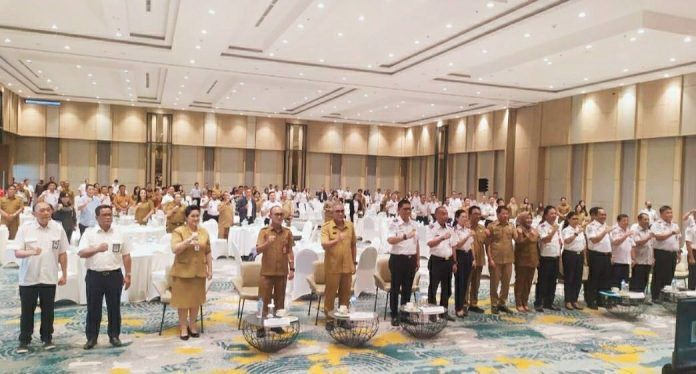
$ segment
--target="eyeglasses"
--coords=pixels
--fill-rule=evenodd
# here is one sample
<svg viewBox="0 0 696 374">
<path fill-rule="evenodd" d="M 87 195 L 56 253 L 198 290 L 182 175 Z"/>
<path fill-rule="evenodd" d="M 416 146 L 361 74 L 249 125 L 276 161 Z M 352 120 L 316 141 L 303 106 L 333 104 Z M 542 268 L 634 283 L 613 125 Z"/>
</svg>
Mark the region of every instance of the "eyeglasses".
<svg viewBox="0 0 696 374">
<path fill-rule="evenodd" d="M 336 210 L 333 212 L 338 213 L 343 213 L 346 211 L 344 210 Z"/>
</svg>

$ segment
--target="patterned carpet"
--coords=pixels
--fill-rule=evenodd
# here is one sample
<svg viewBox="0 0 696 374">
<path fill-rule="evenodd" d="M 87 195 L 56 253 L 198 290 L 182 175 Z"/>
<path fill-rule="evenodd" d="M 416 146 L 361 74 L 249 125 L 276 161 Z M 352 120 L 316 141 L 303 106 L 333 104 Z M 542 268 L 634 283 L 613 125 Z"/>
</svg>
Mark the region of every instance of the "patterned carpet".
<svg viewBox="0 0 696 374">
<path fill-rule="evenodd" d="M 0 347 L 1 373 L 60 373 L 67 372 L 100 373 L 203 372 L 220 373 L 242 373 L 349 372 L 366 373 L 389 372 L 444 373 L 475 372 L 593 373 L 614 372 L 630 373 L 659 372 L 662 366 L 670 361 L 673 348 L 675 317 L 659 305 L 650 306 L 645 314 L 635 321 L 617 319 L 604 311 L 570 311 L 506 315 L 476 314 L 449 324 L 441 334 L 431 340 L 417 340 L 382 320 L 377 335 L 362 349 L 352 349 L 336 344 L 324 329 L 322 321 L 314 327 L 314 315 L 307 317 L 307 302 L 294 302 L 289 309 L 301 322 L 301 334 L 295 344 L 275 354 L 261 353 L 248 345 L 236 327 L 237 296 L 233 294 L 230 279 L 231 260 L 218 260 L 221 265 L 209 292 L 209 301 L 205 306 L 205 334 L 200 338 L 184 342 L 177 339 L 176 312 L 167 311 L 163 336 L 157 336 L 163 307 L 157 302 L 127 304 L 122 306 L 123 330 L 121 338 L 128 346 L 111 348 L 106 337 L 106 320 L 103 326 L 99 344 L 93 351 L 83 351 L 86 307 L 63 303 L 56 311 L 54 342 L 58 345 L 56 351 L 44 352 L 38 344 L 38 309 L 35 336 L 29 355 L 15 355 L 19 325 L 19 301 L 17 289 L 17 269 L 0 269 Z M 360 308 L 372 311 L 374 295 L 362 295 L 357 303 Z M 483 280 L 481 295 L 484 300 L 488 292 L 488 280 Z M 381 293 L 377 304 L 383 307 L 385 294 Z M 247 310 L 252 313 L 255 306 L 247 304 Z"/>
</svg>

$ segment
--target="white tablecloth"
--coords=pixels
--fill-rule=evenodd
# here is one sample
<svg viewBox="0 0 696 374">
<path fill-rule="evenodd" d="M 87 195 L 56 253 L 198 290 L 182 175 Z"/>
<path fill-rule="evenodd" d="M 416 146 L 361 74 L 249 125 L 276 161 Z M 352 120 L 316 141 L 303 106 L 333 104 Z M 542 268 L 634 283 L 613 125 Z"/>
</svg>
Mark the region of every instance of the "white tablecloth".
<svg viewBox="0 0 696 374">
<path fill-rule="evenodd" d="M 260 230 L 265 226 L 260 223 L 256 223 L 252 225 L 238 226 L 231 227 L 228 234 L 228 240 L 236 246 L 242 256 L 248 255 L 255 246 L 257 241 Z M 302 232 L 293 226 L 289 229 L 291 229 L 293 236 L 301 236 Z"/>
<path fill-rule="evenodd" d="M 166 234 L 166 230 L 165 226 L 146 226 L 135 224 L 124 225 L 114 224 L 113 227 L 120 231 L 126 241 L 132 244 L 135 243 L 148 243 L 146 242 L 156 243 Z"/>
</svg>

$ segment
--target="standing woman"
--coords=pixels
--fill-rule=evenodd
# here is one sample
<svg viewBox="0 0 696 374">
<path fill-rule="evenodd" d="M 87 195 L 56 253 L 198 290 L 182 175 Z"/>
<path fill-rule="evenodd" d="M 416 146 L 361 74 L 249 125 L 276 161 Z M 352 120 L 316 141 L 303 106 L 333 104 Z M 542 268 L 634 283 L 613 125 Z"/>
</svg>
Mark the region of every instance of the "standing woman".
<svg viewBox="0 0 696 374">
<path fill-rule="evenodd" d="M 229 228 L 233 225 L 235 212 L 234 204 L 231 200 L 231 196 L 229 192 L 224 192 L 222 202 L 219 207 L 218 234 L 219 239 L 228 239 Z"/>
<path fill-rule="evenodd" d="M 528 303 L 529 296 L 535 272 L 539 264 L 539 253 L 538 249 L 539 233 L 531 226 L 532 218 L 530 212 L 521 212 L 517 217 L 517 225 L 518 239 L 515 243 L 515 283 L 514 287 L 516 306 L 517 312 L 529 312 Z"/>
<path fill-rule="evenodd" d="M 150 217 L 155 211 L 153 202 L 147 196 L 147 191 L 144 189 L 140 189 L 137 196 L 135 212 L 135 219 L 138 224 L 142 225 L 146 225 Z"/>
<path fill-rule="evenodd" d="M 523 198 L 523 202 L 520 208 L 520 212 L 524 212 L 533 213 L 532 210 L 532 206 L 529 201 L 528 197 Z"/>
<path fill-rule="evenodd" d="M 559 272 L 559 259 L 562 247 L 562 242 L 559 229 L 557 222 L 557 212 L 555 207 L 548 205 L 543 210 L 542 217 L 542 221 L 537 228 L 540 236 L 540 258 L 538 279 L 535 291 L 535 310 L 542 313 L 544 308 L 556 311 L 561 310 L 553 305 L 555 296 L 556 285 Z"/>
<path fill-rule="evenodd" d="M 454 273 L 455 295 L 455 310 L 457 317 L 461 318 L 468 315 L 468 312 L 465 304 L 467 297 L 469 277 L 471 273 L 474 260 L 474 254 L 472 250 L 473 240 L 473 234 L 469 228 L 468 215 L 467 211 L 460 209 L 455 212 L 455 222 L 453 238 L 453 245 L 456 251 L 456 261 L 457 267 Z"/>
<path fill-rule="evenodd" d="M 174 263 L 171 269 L 172 284 L 171 291 L 172 295 L 171 300 L 172 307 L 177 308 L 179 317 L 180 339 L 188 340 L 189 336 L 196 338 L 200 336 L 196 323 L 199 308 L 206 300 L 206 280 L 212 280 L 212 259 L 210 249 L 208 233 L 204 228 L 197 227 L 200 221 L 200 208 L 194 205 L 185 208 L 186 224 L 173 230 L 171 242 L 172 251 L 175 255 Z"/>
<path fill-rule="evenodd" d="M 136 185 L 133 190 L 133 194 L 132 196 L 134 200 L 137 200 L 140 194 L 141 188 L 140 186 Z M 96 187 L 95 185 L 95 189 L 96 191 Z"/>
<path fill-rule="evenodd" d="M 583 228 L 581 224 L 579 215 L 575 212 L 570 212 L 566 217 L 561 235 L 564 243 L 564 248 L 562 254 L 562 258 L 564 273 L 564 296 L 566 309 L 570 310 L 574 309 L 581 310 L 584 308 L 578 306 L 577 301 L 581 289 L 582 281 L 584 259 L 586 247 L 586 240 Z"/>
<path fill-rule="evenodd" d="M 511 218 L 512 217 L 517 217 L 520 211 L 520 208 L 516 201 L 516 197 L 511 197 L 507 206 L 510 211 Z"/>
<path fill-rule="evenodd" d="M 59 194 L 59 202 L 57 207 L 51 218 L 61 223 L 69 242 L 71 240 L 71 236 L 77 225 L 76 212 L 72 203 L 70 196 L 67 192 L 64 191 Z"/>
</svg>

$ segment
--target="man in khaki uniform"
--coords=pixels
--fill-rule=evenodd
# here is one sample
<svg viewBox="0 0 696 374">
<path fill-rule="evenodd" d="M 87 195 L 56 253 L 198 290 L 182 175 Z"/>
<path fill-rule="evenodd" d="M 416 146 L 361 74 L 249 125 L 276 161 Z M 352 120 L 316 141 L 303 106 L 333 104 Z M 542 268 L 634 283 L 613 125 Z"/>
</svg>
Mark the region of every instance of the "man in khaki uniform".
<svg viewBox="0 0 696 374">
<path fill-rule="evenodd" d="M 182 199 L 180 194 L 178 193 L 174 195 L 174 200 L 168 203 L 164 207 L 164 211 L 167 217 L 166 224 L 166 232 L 171 233 L 178 227 L 183 225 L 185 221 L 185 208 L 181 202 Z"/>
<path fill-rule="evenodd" d="M 485 312 L 478 305 L 478 296 L 482 271 L 485 264 L 486 240 L 490 233 L 483 225 L 479 224 L 481 216 L 481 211 L 479 207 L 475 206 L 470 206 L 468 210 L 470 229 L 474 237 L 472 248 L 474 259 L 472 270 L 469 277 L 469 283 L 468 287 L 469 291 L 468 295 L 465 295 L 465 306 L 468 306 L 468 310 L 477 313 Z"/>
<path fill-rule="evenodd" d="M 512 265 L 514 261 L 514 257 L 513 240 L 517 240 L 517 234 L 515 229 L 509 222 L 509 211 L 507 207 L 503 206 L 498 206 L 496 210 L 497 220 L 490 224 L 488 227 L 490 234 L 488 238 L 488 253 L 490 280 L 490 287 L 491 309 L 492 313 L 497 315 L 500 310 L 506 313 L 513 313 L 506 305 L 512 272 Z M 498 295 L 498 290 L 500 286 L 500 295 Z"/>
<path fill-rule="evenodd" d="M 327 222 L 322 226 L 321 235 L 321 244 L 325 251 L 325 273 L 326 282 L 324 312 L 327 316 L 330 311 L 334 310 L 334 304 L 337 292 L 339 299 L 339 306 L 348 304 L 350 297 L 351 290 L 352 276 L 355 272 L 356 258 L 356 243 L 357 239 L 355 233 L 352 223 L 345 220 L 345 210 L 343 204 L 333 204 L 333 219 Z M 332 328 L 332 324 L 327 324 L 327 329 Z"/>
<path fill-rule="evenodd" d="M 294 242 L 291 230 L 282 226 L 282 222 L 284 218 L 283 210 L 276 206 L 271 209 L 270 213 L 271 221 L 269 225 L 261 229 L 258 236 L 256 249 L 258 254 L 263 254 L 260 274 L 259 295 L 264 301 L 263 312 L 265 316 L 268 312 L 268 308 L 271 298 L 273 298 L 276 310 L 284 309 L 285 292 L 287 280 L 292 280 L 294 277 L 294 257 L 293 250 Z"/>
<path fill-rule="evenodd" d="M 19 216 L 23 210 L 24 204 L 22 200 L 16 194 L 16 185 L 9 185 L 6 196 L 0 200 L 0 217 L 1 215 L 0 223 L 7 225 L 9 232 L 9 240 L 14 240 L 19 226 Z"/>
<path fill-rule="evenodd" d="M 130 196 L 126 194 L 126 185 L 120 185 L 118 189 L 118 193 L 116 193 L 113 203 L 114 203 L 114 207 L 116 211 L 119 215 L 127 215 L 129 207 L 133 205 L 133 201 Z"/>
<path fill-rule="evenodd" d="M 219 212 L 218 225 L 218 235 L 219 239 L 227 239 L 230 227 L 234 224 L 234 218 L 235 208 L 233 203 L 231 203 L 231 197 L 228 192 L 224 192 L 223 195 L 222 202 L 218 208 Z"/>
</svg>

